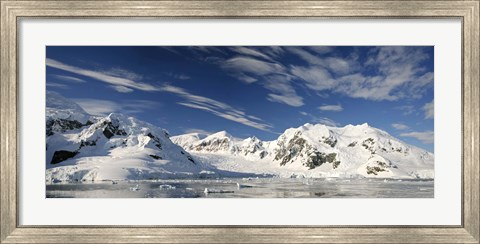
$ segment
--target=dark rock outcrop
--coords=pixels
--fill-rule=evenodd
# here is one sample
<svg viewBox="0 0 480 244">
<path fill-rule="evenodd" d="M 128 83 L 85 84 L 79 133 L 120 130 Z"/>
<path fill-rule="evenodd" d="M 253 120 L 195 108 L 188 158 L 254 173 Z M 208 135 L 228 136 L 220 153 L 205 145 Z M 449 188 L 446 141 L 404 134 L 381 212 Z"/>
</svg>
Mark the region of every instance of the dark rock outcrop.
<svg viewBox="0 0 480 244">
<path fill-rule="evenodd" d="M 73 152 L 65 150 L 58 150 L 60 151 L 55 151 L 51 161 L 50 163 L 53 164 L 57 164 L 66 160 L 73 157 L 79 153 L 76 151 Z"/>
</svg>

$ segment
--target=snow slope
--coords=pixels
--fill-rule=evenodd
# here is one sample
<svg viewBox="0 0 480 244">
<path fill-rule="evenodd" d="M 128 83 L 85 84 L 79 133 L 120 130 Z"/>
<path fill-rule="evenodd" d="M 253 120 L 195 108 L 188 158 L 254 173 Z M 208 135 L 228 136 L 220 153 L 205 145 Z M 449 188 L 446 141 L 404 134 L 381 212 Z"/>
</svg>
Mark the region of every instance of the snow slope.
<svg viewBox="0 0 480 244">
<path fill-rule="evenodd" d="M 142 121 L 120 114 L 111 114 L 105 117 L 94 117 L 89 115 L 76 104 L 55 93 L 47 92 L 47 108 L 46 121 L 47 125 L 46 152 L 46 182 L 68 181 L 134 180 L 141 179 L 200 177 L 208 177 L 216 174 L 214 168 L 196 161 L 189 153 L 179 146 L 171 142 L 168 135 L 164 130 Z"/>
<path fill-rule="evenodd" d="M 236 138 L 223 131 L 205 137 L 197 133 L 193 133 L 172 137 L 163 129 L 128 116 L 116 113 L 103 117 L 90 116 L 80 106 L 56 93 L 47 92 L 46 133 L 46 182 L 67 181 L 136 180 L 153 179 L 182 178 L 243 177 L 248 176 L 313 177 L 369 177 L 392 178 L 425 178 L 430 179 L 434 177 L 434 158 L 433 154 L 405 143 L 393 137 L 384 131 L 371 127 L 366 124 L 354 126 L 350 125 L 341 128 L 308 124 L 295 128 L 288 129 L 275 141 L 262 141 L 254 137 L 243 139 Z"/>
<path fill-rule="evenodd" d="M 213 134 L 203 139 L 190 135 L 183 135 L 172 137 L 172 141 L 180 145 L 195 157 L 220 169 L 242 172 L 274 174 L 283 177 L 368 177 L 391 178 L 415 178 L 434 179 L 434 154 L 407 144 L 393 137 L 386 132 L 369 126 L 365 124 L 355 126 L 349 125 L 342 127 L 332 127 L 319 124 L 306 124 L 297 128 L 287 129 L 277 140 L 265 142 L 253 137 L 242 140 L 234 138 L 224 131 Z"/>
</svg>

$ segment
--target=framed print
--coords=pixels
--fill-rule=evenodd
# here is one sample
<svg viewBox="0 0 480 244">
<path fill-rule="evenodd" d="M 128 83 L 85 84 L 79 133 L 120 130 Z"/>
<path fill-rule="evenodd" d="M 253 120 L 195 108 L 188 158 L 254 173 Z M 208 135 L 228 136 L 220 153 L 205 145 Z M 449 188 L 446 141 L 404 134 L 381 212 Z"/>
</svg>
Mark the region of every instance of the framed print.
<svg viewBox="0 0 480 244">
<path fill-rule="evenodd" d="M 479 1 L 338 1 L 150 1 L 2 1 L 1 6 L 1 193 L 1 243 L 112 242 L 116 243 L 201 242 L 215 243 L 258 242 L 453 243 L 479 243 L 479 235 Z"/>
</svg>

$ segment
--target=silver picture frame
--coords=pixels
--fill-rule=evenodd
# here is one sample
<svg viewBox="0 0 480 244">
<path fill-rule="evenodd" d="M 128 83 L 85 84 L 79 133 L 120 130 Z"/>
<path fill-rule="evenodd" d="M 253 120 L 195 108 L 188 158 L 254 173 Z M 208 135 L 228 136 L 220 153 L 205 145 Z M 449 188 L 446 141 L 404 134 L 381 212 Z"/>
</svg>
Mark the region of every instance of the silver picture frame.
<svg viewBox="0 0 480 244">
<path fill-rule="evenodd" d="M 479 181 L 480 130 L 479 31 L 479 1 L 402 1 L 398 0 L 386 1 L 235 1 L 162 1 L 28 1 L 1 0 L 1 72 L 0 95 L 1 106 L 0 123 L 0 155 L 1 159 L 0 176 L 0 185 L 1 243 L 182 243 L 447 243 L 480 243 Z M 462 20 L 462 157 L 462 217 L 462 224 L 457 226 L 147 226 L 25 226 L 19 224 L 18 181 L 19 140 L 18 91 L 18 72 L 19 56 L 17 47 L 21 37 L 18 33 L 18 22 L 24 18 L 228 18 L 270 18 L 275 19 L 292 18 L 375 19 L 385 18 L 396 19 L 414 18 L 425 19 L 452 18 Z"/>
</svg>

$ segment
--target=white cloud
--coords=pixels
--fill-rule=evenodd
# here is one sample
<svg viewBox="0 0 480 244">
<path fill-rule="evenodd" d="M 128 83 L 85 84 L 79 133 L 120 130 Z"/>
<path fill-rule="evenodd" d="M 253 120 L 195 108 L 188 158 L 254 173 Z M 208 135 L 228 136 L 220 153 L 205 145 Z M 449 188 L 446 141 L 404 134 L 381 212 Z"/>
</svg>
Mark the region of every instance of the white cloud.
<svg viewBox="0 0 480 244">
<path fill-rule="evenodd" d="M 313 117 L 312 122 L 321 124 L 329 126 L 333 126 L 337 127 L 341 125 L 340 124 L 331 119 L 324 117 Z"/>
<path fill-rule="evenodd" d="M 318 91 L 326 90 L 334 88 L 338 82 L 335 81 L 327 70 L 319 66 L 311 67 L 291 66 L 291 73 L 295 76 L 300 78 L 306 82 L 306 86 L 313 90 Z"/>
<path fill-rule="evenodd" d="M 224 69 L 228 71 L 230 75 L 248 84 L 253 83 L 259 84 L 271 92 L 267 94 L 267 100 L 297 107 L 304 105 L 304 98 L 297 93 L 299 87 L 306 88 L 307 94 L 310 90 L 319 97 L 327 91 L 350 97 L 376 101 L 396 101 L 403 98 L 416 99 L 421 98 L 427 90 L 433 83 L 433 72 L 429 72 L 423 62 L 430 57 L 423 47 L 383 47 L 373 48 L 367 53 L 366 58 L 358 58 L 366 56 L 356 48 L 347 56 L 339 56 L 338 52 L 333 52 L 334 47 L 316 46 L 312 47 L 264 47 L 260 48 L 246 47 L 234 47 L 229 49 L 240 56 L 227 57 L 228 53 L 222 52 L 221 58 L 217 56 L 214 63 L 219 65 Z M 276 61 L 280 56 L 285 54 L 296 55 L 306 64 L 284 64 Z M 218 54 L 221 52 L 206 49 L 205 52 Z"/>
<path fill-rule="evenodd" d="M 177 95 L 181 97 L 187 101 L 183 102 L 179 102 L 178 104 L 184 106 L 205 111 L 215 115 L 219 117 L 239 123 L 248 126 L 262 130 L 266 131 L 270 131 L 272 127 L 271 125 L 267 124 L 262 120 L 254 116 L 248 115 L 243 111 L 239 109 L 233 107 L 225 103 L 209 98 L 197 95 L 192 94 L 188 92 L 182 88 L 170 85 L 164 85 L 161 89 L 162 91 L 172 93 Z"/>
<path fill-rule="evenodd" d="M 299 96 L 293 96 L 274 94 L 270 93 L 267 97 L 267 100 L 274 102 L 276 102 L 286 104 L 290 106 L 297 107 L 301 106 L 304 104 L 302 100 L 304 99 Z"/>
<path fill-rule="evenodd" d="M 271 75 L 264 78 L 263 86 L 267 89 L 273 93 L 268 94 L 267 100 L 274 102 L 282 103 L 286 104 L 290 106 L 297 107 L 304 105 L 303 98 L 297 94 L 295 90 L 292 85 L 288 76 L 276 75 Z"/>
<path fill-rule="evenodd" d="M 422 143 L 427 144 L 433 144 L 434 142 L 434 132 L 432 131 L 427 131 L 423 132 L 414 132 L 404 133 L 400 134 L 400 136 L 405 137 L 411 137 L 421 141 Z"/>
<path fill-rule="evenodd" d="M 309 114 L 303 111 L 298 112 L 302 115 L 306 116 Z"/>
<path fill-rule="evenodd" d="M 415 112 L 415 107 L 411 105 L 402 105 L 404 106 L 400 106 L 394 107 L 394 109 L 403 111 L 402 115 L 407 115 L 411 114 Z"/>
<path fill-rule="evenodd" d="M 332 52 L 334 49 L 334 47 L 328 46 L 312 46 L 308 48 L 310 48 L 310 49 L 319 54 L 326 54 Z"/>
<path fill-rule="evenodd" d="M 327 69 L 334 74 L 341 75 L 345 74 L 350 73 L 357 69 L 358 64 L 356 63 L 354 59 L 350 58 L 343 58 L 331 56 L 322 55 L 320 56 L 314 53 L 319 51 L 319 47 L 310 47 L 309 49 L 314 51 L 313 53 L 307 49 L 300 47 L 289 47 L 288 50 L 292 53 L 296 55 L 305 61 L 309 65 L 306 67 L 312 68 L 314 67 Z"/>
<path fill-rule="evenodd" d="M 242 81 L 246 83 L 253 83 L 259 80 L 257 79 L 252 77 L 241 73 L 239 74 L 237 74 L 236 77 L 237 79 Z"/>
<path fill-rule="evenodd" d="M 210 54 L 215 53 L 226 54 L 225 51 L 217 47 L 213 46 L 192 46 L 188 47 L 192 50 L 197 51 L 199 51 Z"/>
<path fill-rule="evenodd" d="M 51 87 L 63 89 L 68 89 L 69 87 L 67 85 L 53 82 L 47 82 L 46 85 L 47 87 Z"/>
<path fill-rule="evenodd" d="M 82 79 L 70 76 L 62 75 L 50 75 L 58 79 L 65 81 L 81 83 L 87 82 L 83 80 Z"/>
<path fill-rule="evenodd" d="M 285 53 L 285 51 L 282 47 L 278 46 L 270 46 L 266 47 L 263 47 L 262 51 L 263 51 L 267 54 L 271 56 L 269 57 L 274 57 L 278 58 L 279 57 Z"/>
<path fill-rule="evenodd" d="M 302 97 L 297 94 L 291 83 L 291 75 L 289 74 L 284 66 L 277 63 L 262 61 L 253 57 L 237 56 L 226 61 L 222 64 L 222 68 L 232 72 L 232 76 L 236 77 L 237 79 L 247 83 L 259 82 L 262 86 L 271 92 L 267 95 L 266 99 L 272 102 L 282 103 L 291 106 L 298 107 L 304 105 Z M 247 52 L 246 49 L 239 49 L 243 52 Z M 257 51 L 252 49 L 248 49 L 250 51 Z M 258 77 L 252 77 L 256 75 Z M 257 54 L 256 56 L 261 56 Z"/>
<path fill-rule="evenodd" d="M 186 129 L 185 128 L 184 133 L 188 134 L 193 133 L 197 133 L 201 135 L 210 135 L 214 133 L 214 132 L 201 129 L 189 128 L 191 129 Z"/>
<path fill-rule="evenodd" d="M 336 105 L 323 105 L 317 108 L 323 111 L 329 111 L 338 112 L 343 110 L 343 107 L 340 104 Z"/>
<path fill-rule="evenodd" d="M 50 67 L 55 68 L 73 73 L 79 75 L 85 76 L 116 86 L 121 86 L 139 90 L 148 91 L 159 91 L 158 87 L 153 86 L 149 84 L 138 82 L 128 79 L 134 77 L 131 72 L 121 72 L 124 71 L 120 69 L 116 69 L 104 72 L 89 70 L 81 68 L 68 65 L 52 59 L 46 58 L 46 65 Z M 124 75 L 128 78 L 120 77 L 119 77 Z M 138 76 L 135 77 L 138 78 Z"/>
<path fill-rule="evenodd" d="M 266 55 L 252 48 L 243 47 L 239 46 L 240 47 L 233 47 L 229 49 L 239 54 L 251 56 L 261 58 L 269 61 L 273 61 L 273 59 Z"/>
<path fill-rule="evenodd" d="M 304 48 L 298 47 L 289 47 L 288 49 L 291 53 L 296 55 L 306 62 L 307 66 L 292 66 L 291 73 L 302 80 L 306 81 L 306 86 L 315 91 L 329 90 L 355 98 L 362 98 L 375 101 L 388 100 L 392 101 L 407 97 L 415 99 L 420 98 L 433 83 L 433 72 L 427 72 L 422 62 L 429 58 L 428 54 L 422 48 L 408 47 L 382 47 L 376 48 L 368 53 L 369 56 L 366 62 L 362 63 L 358 62 L 358 54 L 352 53 L 349 57 L 344 58 L 322 55 L 318 56 Z"/>
<path fill-rule="evenodd" d="M 275 74 L 275 73 L 279 74 L 283 74 L 285 72 L 285 68 L 281 65 L 276 63 L 272 63 L 263 61 L 250 57 L 242 56 L 237 56 L 239 57 L 234 57 L 225 61 L 222 65 L 222 67 L 235 73 L 249 73 L 261 76 L 262 75 Z"/>
<path fill-rule="evenodd" d="M 335 73 L 338 74 L 346 74 L 351 72 L 354 65 L 350 62 L 344 59 L 336 57 L 329 57 L 324 60 L 326 66 Z"/>
<path fill-rule="evenodd" d="M 131 80 L 135 81 L 142 80 L 143 78 L 143 76 L 130 71 L 122 68 L 117 67 L 106 70 L 102 70 L 101 72 L 112 76 L 125 78 Z"/>
<path fill-rule="evenodd" d="M 404 130 L 409 129 L 409 126 L 406 125 L 401 123 L 394 123 L 390 125 L 392 126 L 392 127 L 398 130 Z"/>
<path fill-rule="evenodd" d="M 159 111 L 158 110 L 161 108 L 162 104 L 155 101 L 138 99 L 135 99 L 131 100 L 124 100 L 120 101 L 121 111 L 122 113 L 131 114 L 140 113 L 145 112 L 149 110 L 154 113 Z"/>
<path fill-rule="evenodd" d="M 434 102 L 432 99 L 432 102 L 427 103 L 423 106 L 422 110 L 423 109 L 425 113 L 425 119 L 433 119 L 434 117 Z"/>
<path fill-rule="evenodd" d="M 134 90 L 127 87 L 121 86 L 111 86 L 112 88 L 121 93 L 128 93 L 133 91 Z"/>
<path fill-rule="evenodd" d="M 121 107 L 116 103 L 111 101 L 106 100 L 94 99 L 73 99 L 73 101 L 79 105 L 88 113 L 92 115 L 101 116 L 105 116 L 111 113 L 120 111 Z"/>
<path fill-rule="evenodd" d="M 296 55 L 305 61 L 309 66 L 316 65 L 322 65 L 323 63 L 322 59 L 314 53 L 308 51 L 300 47 L 288 47 L 287 50 L 291 53 L 295 54 Z"/>
<path fill-rule="evenodd" d="M 158 109 L 162 105 L 156 102 L 147 100 L 130 100 L 114 101 L 99 99 L 73 99 L 73 101 L 77 103 L 81 107 L 88 113 L 92 115 L 105 116 L 111 113 L 134 114 L 144 112 L 148 110 Z"/>
</svg>

